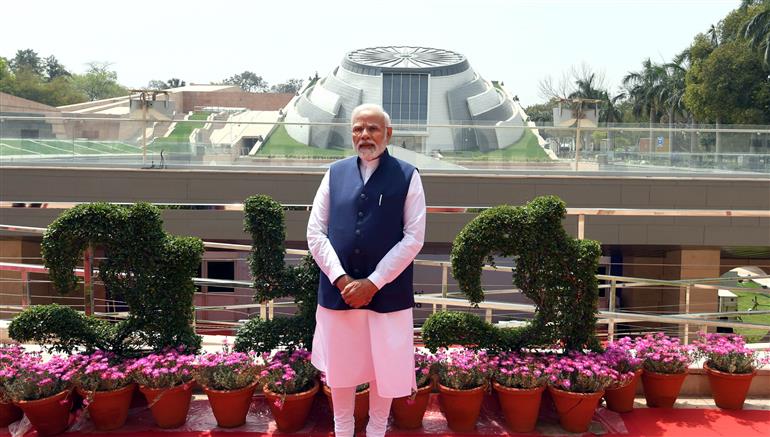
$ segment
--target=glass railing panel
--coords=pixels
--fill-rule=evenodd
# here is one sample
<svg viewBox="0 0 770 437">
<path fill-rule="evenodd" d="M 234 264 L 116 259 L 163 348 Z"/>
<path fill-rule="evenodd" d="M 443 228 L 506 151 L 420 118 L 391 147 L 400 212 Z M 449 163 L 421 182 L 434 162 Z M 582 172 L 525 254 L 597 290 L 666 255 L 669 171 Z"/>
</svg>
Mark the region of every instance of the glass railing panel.
<svg viewBox="0 0 770 437">
<path fill-rule="evenodd" d="M 514 172 L 557 173 L 574 172 L 674 174 L 708 173 L 770 175 L 770 126 L 725 125 L 603 124 L 596 126 L 565 127 L 521 122 L 484 123 L 476 121 L 449 124 L 395 123 L 391 149 L 394 155 L 413 163 L 425 171 L 460 172 Z M 323 123 L 285 120 L 275 112 L 208 108 L 162 120 L 146 120 L 112 116 L 62 116 L 58 114 L 0 114 L 0 162 L 4 164 L 33 165 L 92 165 L 133 168 L 177 168 L 216 167 L 224 169 L 249 167 L 260 168 L 301 167 L 322 169 L 333 161 L 353 154 L 348 120 L 333 120 Z"/>
</svg>

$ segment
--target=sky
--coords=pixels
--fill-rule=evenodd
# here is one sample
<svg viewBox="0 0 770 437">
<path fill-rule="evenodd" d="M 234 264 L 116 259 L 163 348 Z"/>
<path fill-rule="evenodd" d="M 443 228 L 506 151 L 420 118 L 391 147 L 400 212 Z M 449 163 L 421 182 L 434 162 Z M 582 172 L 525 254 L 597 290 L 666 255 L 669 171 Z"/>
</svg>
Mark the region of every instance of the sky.
<svg viewBox="0 0 770 437">
<path fill-rule="evenodd" d="M 453 0 L 329 1 L 265 1 L 134 0 L 122 1 L 52 0 L 4 1 L 0 8 L 0 55 L 11 59 L 18 49 L 33 49 L 42 57 L 53 55 L 72 72 L 83 73 L 88 62 L 110 62 L 121 84 L 134 88 L 145 87 L 150 80 L 165 80 L 175 77 L 190 83 L 213 83 L 247 70 L 262 76 L 269 84 L 330 72 L 349 51 L 366 47 L 400 45 L 432 47 L 456 51 L 466 56 L 474 70 L 486 79 L 502 81 L 524 106 L 542 102 L 538 84 L 548 75 L 556 81 L 573 68 L 584 64 L 604 76 L 606 86 L 615 91 L 627 72 L 639 69 L 644 58 L 663 63 L 688 46 L 698 32 L 705 32 L 741 3 L 737 0 Z"/>
</svg>

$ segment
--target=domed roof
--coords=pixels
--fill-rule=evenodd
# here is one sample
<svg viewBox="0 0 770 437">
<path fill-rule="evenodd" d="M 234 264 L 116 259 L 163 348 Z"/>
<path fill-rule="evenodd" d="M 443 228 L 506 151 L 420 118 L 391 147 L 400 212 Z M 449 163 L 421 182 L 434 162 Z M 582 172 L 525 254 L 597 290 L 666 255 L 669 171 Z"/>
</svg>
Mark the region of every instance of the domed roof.
<svg viewBox="0 0 770 437">
<path fill-rule="evenodd" d="M 445 76 L 459 73 L 470 67 L 464 55 L 455 52 L 442 49 L 408 46 L 384 46 L 359 49 L 348 53 L 343 59 L 342 66 L 346 69 L 357 73 L 371 75 L 379 75 L 383 72 L 401 72 L 426 73 L 435 76 Z"/>
</svg>

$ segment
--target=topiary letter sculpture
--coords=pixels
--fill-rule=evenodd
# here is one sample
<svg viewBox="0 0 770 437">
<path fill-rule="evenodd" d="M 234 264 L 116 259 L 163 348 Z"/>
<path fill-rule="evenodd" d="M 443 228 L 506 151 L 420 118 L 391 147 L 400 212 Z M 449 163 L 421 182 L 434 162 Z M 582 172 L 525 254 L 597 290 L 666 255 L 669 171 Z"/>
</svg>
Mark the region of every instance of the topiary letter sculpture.
<svg viewBox="0 0 770 437">
<path fill-rule="evenodd" d="M 42 240 L 42 255 L 54 287 L 61 293 L 72 292 L 79 284 L 73 272 L 87 246 L 104 247 L 105 259 L 99 264 L 99 275 L 109 295 L 124 299 L 129 308 L 128 318 L 112 325 L 78 313 L 66 307 L 55 305 L 34 306 L 16 317 L 9 328 L 9 334 L 18 341 L 34 341 L 52 344 L 52 349 L 69 350 L 79 346 L 89 349 L 105 349 L 124 355 L 135 349 L 149 347 L 155 350 L 183 345 L 193 350 L 200 347 L 200 337 L 192 330 L 194 288 L 192 277 L 196 274 L 204 250 L 202 241 L 197 238 L 172 236 L 163 231 L 159 209 L 144 202 L 129 207 L 105 203 L 81 204 L 63 213 L 48 228 Z"/>
<path fill-rule="evenodd" d="M 596 241 L 572 239 L 563 229 L 562 222 L 566 214 L 565 202 L 554 196 L 542 196 L 521 207 L 499 206 L 485 210 L 464 227 L 455 239 L 451 253 L 452 273 L 471 303 L 477 304 L 485 299 L 480 278 L 484 262 L 493 264 L 492 255 L 512 256 L 516 258 L 513 281 L 536 307 L 533 320 L 525 326 L 516 328 L 499 328 L 491 326 L 475 315 L 468 313 L 443 312 L 432 315 L 423 325 L 423 337 L 427 346 L 433 349 L 454 344 L 466 344 L 495 349 L 513 350 L 529 347 L 562 347 L 568 350 L 599 349 L 599 344 L 594 334 L 595 330 L 598 293 L 596 274 L 601 248 Z"/>
</svg>

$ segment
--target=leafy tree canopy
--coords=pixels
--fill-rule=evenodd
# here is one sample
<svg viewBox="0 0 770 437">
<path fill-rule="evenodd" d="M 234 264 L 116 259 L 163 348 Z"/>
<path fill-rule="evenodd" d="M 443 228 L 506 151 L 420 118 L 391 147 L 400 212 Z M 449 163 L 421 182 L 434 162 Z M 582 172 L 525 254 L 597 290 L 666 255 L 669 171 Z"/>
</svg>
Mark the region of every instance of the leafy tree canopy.
<svg viewBox="0 0 770 437">
<path fill-rule="evenodd" d="M 167 81 L 157 80 L 152 80 L 148 82 L 148 88 L 151 89 L 163 90 L 172 88 L 183 87 L 187 84 L 185 81 L 177 78 L 172 78 Z"/>
<path fill-rule="evenodd" d="M 223 84 L 236 85 L 245 91 L 250 92 L 265 92 L 268 88 L 267 82 L 260 76 L 250 71 L 244 71 L 243 73 L 234 75 L 222 81 Z"/>
<path fill-rule="evenodd" d="M 44 62 L 34 50 L 30 49 L 25 49 L 23 50 L 18 50 L 10 65 L 12 71 L 16 74 L 24 70 L 29 71 L 37 75 L 42 76 L 44 72 Z"/>
<path fill-rule="evenodd" d="M 275 85 L 273 85 L 270 89 L 271 92 L 280 93 L 295 93 L 299 92 L 302 86 L 303 80 L 301 79 L 290 79 L 285 82 Z"/>
<path fill-rule="evenodd" d="M 761 55 L 757 52 L 750 50 L 745 39 L 728 42 L 717 47 L 703 61 L 695 63 L 688 72 L 686 78 L 687 87 L 684 98 L 688 107 L 699 119 L 726 123 L 753 124 L 770 122 L 770 84 L 767 80 L 767 74 L 763 68 Z"/>
<path fill-rule="evenodd" d="M 87 72 L 83 75 L 75 75 L 73 78 L 76 89 L 84 93 L 87 97 L 91 101 L 127 95 L 129 91 L 117 82 L 117 73 L 109 68 L 111 64 L 106 62 L 89 62 Z"/>
</svg>

